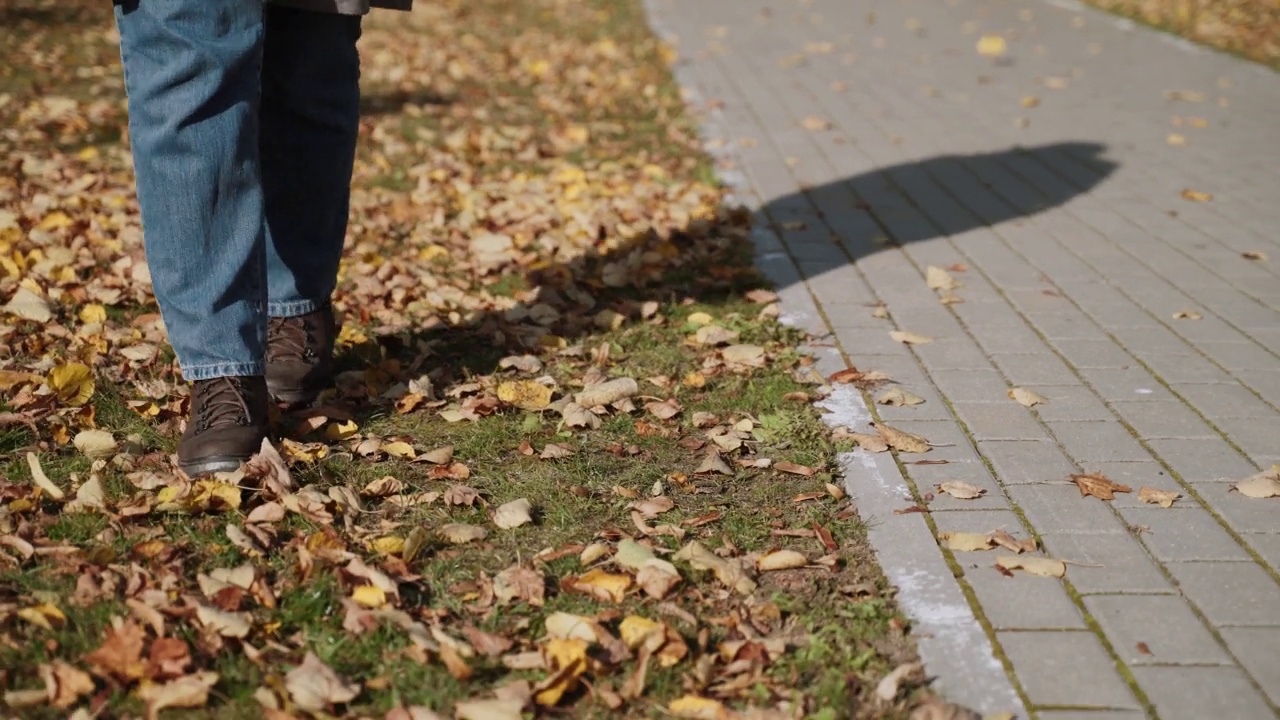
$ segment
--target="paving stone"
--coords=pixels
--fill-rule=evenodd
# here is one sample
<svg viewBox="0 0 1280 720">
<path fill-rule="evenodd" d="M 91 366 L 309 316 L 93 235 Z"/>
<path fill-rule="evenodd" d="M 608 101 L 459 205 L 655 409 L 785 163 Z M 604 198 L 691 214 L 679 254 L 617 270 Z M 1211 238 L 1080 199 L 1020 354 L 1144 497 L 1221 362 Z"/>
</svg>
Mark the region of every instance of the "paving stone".
<svg viewBox="0 0 1280 720">
<path fill-rule="evenodd" d="M 1013 577 L 1007 577 L 994 567 L 995 558 L 1003 552 L 958 552 L 953 554 L 963 573 L 962 579 L 973 591 L 987 619 L 996 630 L 1087 629 L 1084 617 L 1061 583 L 1051 579 L 1015 572 Z"/>
<path fill-rule="evenodd" d="M 967 402 L 992 402 L 1007 398 L 1008 383 L 998 372 L 993 370 L 946 370 L 930 371 L 930 377 L 950 402 L 954 403 Z"/>
<path fill-rule="evenodd" d="M 1079 378 L 1056 356 L 1048 353 L 1034 354 L 1009 354 L 991 354 L 991 359 L 1013 386 L 1062 385 L 1078 384 Z"/>
<path fill-rule="evenodd" d="M 1012 661 L 1017 678 L 1034 705 L 1092 705 L 1102 707 L 1139 707 L 1136 700 L 1094 633 L 1073 631 L 1007 631 L 996 634 L 1005 655 Z"/>
<path fill-rule="evenodd" d="M 1040 424 L 1031 410 L 1011 400 L 1001 402 L 987 403 L 954 403 L 953 407 L 956 413 L 965 424 L 972 437 L 977 440 L 1049 440 L 1049 435 Z"/>
<path fill-rule="evenodd" d="M 1119 369 L 1137 366 L 1137 361 L 1120 345 L 1109 338 L 1093 339 L 1068 339 L 1056 338 L 1050 341 L 1072 366 L 1079 369 Z"/>
<path fill-rule="evenodd" d="M 1116 402 L 1111 405 L 1112 409 L 1144 439 L 1169 438 L 1215 438 L 1218 434 L 1194 412 L 1181 402 L 1175 401 L 1137 401 L 1135 402 Z"/>
<path fill-rule="evenodd" d="M 1105 534 L 1113 534 L 1126 532 L 1121 521 L 1105 503 L 1094 498 L 1082 498 L 1075 484 L 1030 484 L 1006 486 L 1005 491 L 1009 498 L 1039 533 L 1091 532 Z"/>
<path fill-rule="evenodd" d="M 991 464 L 1001 484 L 1039 483 L 1064 480 L 1078 469 L 1055 442 L 1047 440 L 1031 441 L 981 441 L 977 442 L 978 452 Z"/>
<path fill-rule="evenodd" d="M 1041 532 L 1041 539 L 1047 552 L 1054 557 L 1069 562 L 1066 575 L 1069 582 L 1082 594 L 1126 592 L 1131 593 L 1160 593 L 1173 592 L 1173 588 L 1156 563 L 1132 534 L 1126 530 L 1102 532 L 1095 530 L 1080 530 L 1070 533 L 1055 533 Z"/>
<path fill-rule="evenodd" d="M 914 350 L 921 363 L 931 372 L 938 370 L 972 369 L 987 370 L 993 369 L 992 362 L 977 344 L 966 338 L 939 338 L 933 342 L 915 346 Z"/>
<path fill-rule="evenodd" d="M 1115 416 L 1099 398 L 1093 390 L 1086 385 L 1075 384 L 1062 386 L 1035 386 L 1030 388 L 1046 398 L 1048 402 L 1034 406 L 1042 421 L 1105 421 L 1114 420 Z"/>
<path fill-rule="evenodd" d="M 1051 422 L 1046 424 L 1070 457 L 1087 467 L 1089 462 L 1137 462 L 1149 459 L 1150 455 L 1138 442 L 1123 425 L 1115 421 L 1087 422 Z"/>
<path fill-rule="evenodd" d="M 1177 492 L 1185 497 L 1175 502 L 1175 508 L 1182 509 L 1195 504 L 1189 497 L 1187 489 L 1153 459 L 1154 458 L 1145 462 L 1092 462 L 1087 464 L 1087 471 L 1091 473 L 1099 473 L 1120 484 L 1127 485 L 1133 489 L 1130 493 L 1116 493 L 1110 504 L 1123 512 L 1123 508 L 1152 508 L 1153 506 L 1139 500 L 1139 490 L 1145 486 L 1160 490 Z"/>
<path fill-rule="evenodd" d="M 1174 396 L 1149 373 L 1140 367 L 1129 367 L 1118 369 L 1105 368 L 1099 369 L 1081 369 L 1080 373 L 1087 383 L 1093 387 L 1105 401 L 1112 402 L 1130 400 L 1173 400 Z"/>
<path fill-rule="evenodd" d="M 1242 666 L 1259 684 L 1272 703 L 1280 705 L 1280 663 L 1276 662 L 1280 655 L 1280 627 L 1252 627 L 1248 628 L 1222 628 L 1220 633 L 1228 648 Z"/>
<path fill-rule="evenodd" d="M 1161 720 L 1203 720 L 1207 718 L 1230 718 L 1234 720 L 1261 720 L 1275 717 L 1264 698 L 1249 682 L 1243 671 L 1233 667 L 1134 667 L 1130 669 L 1138 684 L 1154 705 Z"/>
<path fill-rule="evenodd" d="M 1183 598 L 1171 595 L 1091 595 L 1083 599 L 1086 609 L 1098 624 L 1122 661 L 1128 665 L 1207 664 L 1234 665 L 1232 658 L 1221 646 Z M 1137 649 L 1140 642 L 1145 649 Z"/>
<path fill-rule="evenodd" d="M 1251 559 L 1244 547 L 1224 529 L 1220 522 L 1206 511 L 1192 504 L 1191 499 L 1177 500 L 1174 507 L 1167 509 L 1151 505 L 1143 507 L 1123 507 L 1118 510 L 1126 522 L 1136 528 L 1143 528 L 1137 535 L 1159 562 L 1227 560 L 1244 561 Z"/>
<path fill-rule="evenodd" d="M 1236 445 L 1245 451 L 1259 465 L 1268 466 L 1264 459 L 1280 455 L 1280 415 L 1272 417 L 1260 418 L 1222 418 L 1214 421 L 1218 428 Z"/>
<path fill-rule="evenodd" d="M 1252 391 L 1240 384 L 1183 384 L 1178 387 L 1178 394 L 1184 398 L 1194 407 L 1215 423 L 1221 418 L 1244 418 L 1273 417 L 1275 411 L 1263 401 Z"/>
<path fill-rule="evenodd" d="M 1273 571 L 1280 572 L 1280 534 L 1274 533 L 1267 534 L 1259 533 L 1250 533 L 1242 536 L 1247 545 L 1253 549 Z"/>
<path fill-rule="evenodd" d="M 1262 625 L 1275 625 L 1277 621 L 1277 610 L 1280 606 L 1280 585 L 1255 562 L 1216 562 L 1201 562 L 1169 563 L 1165 565 L 1183 592 L 1215 626 Z"/>
<path fill-rule="evenodd" d="M 1234 490 L 1230 483 L 1212 482 L 1191 485 L 1208 508 L 1223 518 L 1227 525 L 1237 533 L 1272 533 L 1277 531 L 1278 525 L 1275 503 L 1271 500 L 1264 501 L 1247 497 Z"/>
<path fill-rule="evenodd" d="M 1205 482 L 1224 482 L 1237 480 L 1257 472 L 1257 468 L 1219 437 L 1204 439 L 1154 439 L 1146 442 L 1152 451 L 1186 482 L 1194 483 Z"/>
</svg>

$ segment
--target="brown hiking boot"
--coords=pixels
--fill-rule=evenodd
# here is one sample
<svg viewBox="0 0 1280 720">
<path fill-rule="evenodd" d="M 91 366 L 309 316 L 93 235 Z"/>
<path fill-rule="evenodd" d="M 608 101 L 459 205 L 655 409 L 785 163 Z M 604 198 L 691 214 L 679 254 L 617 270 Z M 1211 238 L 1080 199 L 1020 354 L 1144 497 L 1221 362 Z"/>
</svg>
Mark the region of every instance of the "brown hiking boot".
<svg viewBox="0 0 1280 720">
<path fill-rule="evenodd" d="M 265 380 L 261 377 L 221 377 L 193 382 L 191 408 L 186 430 L 178 446 L 179 465 L 184 472 L 193 477 L 212 473 L 233 471 L 258 452 L 267 433 L 267 418 L 268 396 Z"/>
<path fill-rule="evenodd" d="M 333 353 L 337 330 L 333 308 L 327 305 L 319 310 L 300 316 L 269 319 L 267 339 L 266 366 L 266 382 L 272 396 L 291 405 L 307 404 L 313 401 L 332 379 L 334 371 Z"/>
</svg>

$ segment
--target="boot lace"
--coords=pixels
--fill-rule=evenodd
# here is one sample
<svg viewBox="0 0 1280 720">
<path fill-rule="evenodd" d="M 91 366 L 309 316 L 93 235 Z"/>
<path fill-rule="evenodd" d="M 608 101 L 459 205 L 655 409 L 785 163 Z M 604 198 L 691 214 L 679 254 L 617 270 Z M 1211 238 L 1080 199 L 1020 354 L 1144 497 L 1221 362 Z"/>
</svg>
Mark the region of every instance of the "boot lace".
<svg viewBox="0 0 1280 720">
<path fill-rule="evenodd" d="M 268 325 L 268 360 L 300 361 L 310 363 L 315 361 L 317 357 L 316 348 L 317 342 L 315 335 L 316 327 L 311 317 L 294 317 L 270 318 Z"/>
<path fill-rule="evenodd" d="M 250 424 L 250 411 L 246 399 L 247 391 L 243 377 L 220 377 L 202 382 L 195 419 L 197 434 L 218 426 L 229 424 L 244 426 Z"/>
</svg>

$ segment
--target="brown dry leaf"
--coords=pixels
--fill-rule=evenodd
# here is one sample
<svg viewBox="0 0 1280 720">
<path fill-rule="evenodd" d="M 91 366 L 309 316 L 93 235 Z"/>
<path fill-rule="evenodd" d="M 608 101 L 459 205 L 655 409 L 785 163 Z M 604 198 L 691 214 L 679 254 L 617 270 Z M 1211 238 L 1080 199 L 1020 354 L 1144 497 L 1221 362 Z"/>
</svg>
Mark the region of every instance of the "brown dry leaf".
<svg viewBox="0 0 1280 720">
<path fill-rule="evenodd" d="M 741 594 L 747 595 L 754 591 L 757 586 L 754 580 L 748 577 L 739 563 L 722 558 L 709 550 L 698 541 L 692 541 L 673 556 L 674 560 L 687 562 L 697 570 L 711 570 L 720 582 Z"/>
<path fill-rule="evenodd" d="M 981 497 L 986 491 L 986 490 L 975 485 L 961 481 L 948 481 L 935 486 L 937 491 L 946 493 L 951 496 L 958 499 L 973 499 Z"/>
<path fill-rule="evenodd" d="M 137 693 L 138 697 L 146 703 L 148 720 L 159 718 L 162 710 L 169 708 L 203 708 L 208 700 L 208 693 L 219 680 L 219 674 L 212 671 L 202 671 L 160 684 L 148 684 L 140 687 Z"/>
<path fill-rule="evenodd" d="M 145 640 L 145 632 L 139 624 L 131 619 L 107 630 L 102 646 L 85 655 L 84 659 L 97 671 L 126 683 L 143 677 L 146 666 L 142 659 Z"/>
<path fill-rule="evenodd" d="M 963 532 L 941 532 L 938 536 L 943 542 L 943 546 L 951 550 L 964 552 L 983 551 L 991 549 L 995 546 L 995 541 L 991 534 L 983 534 Z"/>
<path fill-rule="evenodd" d="M 886 443 L 892 448 L 901 452 L 910 453 L 924 453 L 929 451 L 930 445 L 923 437 L 899 430 L 887 425 L 876 423 L 874 426 Z"/>
<path fill-rule="evenodd" d="M 545 590 L 546 582 L 543 576 L 536 570 L 518 565 L 514 565 L 496 574 L 493 581 L 493 589 L 496 600 L 500 604 L 505 604 L 518 600 L 523 601 L 534 607 L 542 607 L 545 602 Z"/>
<path fill-rule="evenodd" d="M 477 699 L 456 702 L 455 713 L 458 720 L 522 720 L 525 703 L 517 699 Z"/>
<path fill-rule="evenodd" d="M 361 690 L 361 684 L 348 681 L 342 678 L 312 652 L 307 652 L 302 663 L 286 674 L 284 683 L 294 703 L 303 710 L 314 713 L 327 711 L 335 705 L 349 702 L 359 695 Z"/>
<path fill-rule="evenodd" d="M 733 469 L 728 465 L 717 451 L 711 450 L 704 458 L 702 462 L 694 472 L 697 474 L 716 474 L 733 475 Z"/>
<path fill-rule="evenodd" d="M 1234 484 L 1231 488 L 1249 498 L 1262 499 L 1280 497 L 1280 465 L 1273 465 L 1271 469 L 1251 476 Z"/>
<path fill-rule="evenodd" d="M 721 357 L 731 366 L 742 368 L 754 368 L 763 367 L 766 363 L 765 349 L 757 345 L 743 344 L 736 344 L 725 348 L 721 352 Z"/>
<path fill-rule="evenodd" d="M 1132 491 L 1131 487 L 1116 483 L 1100 473 L 1089 473 L 1087 474 L 1072 474 L 1071 478 L 1079 488 L 1082 497 L 1087 496 L 1093 496 L 1103 500 L 1113 500 L 1115 492 L 1127 493 Z"/>
<path fill-rule="evenodd" d="M 452 485 L 443 492 L 442 498 L 446 505 L 453 506 L 455 505 L 469 507 L 475 504 L 480 498 L 479 491 L 468 486 L 456 485 Z"/>
<path fill-rule="evenodd" d="M 397 494 L 403 491 L 406 486 L 404 482 L 393 476 L 388 475 L 378 479 L 368 482 L 360 492 L 361 496 L 372 497 L 384 497 Z"/>
<path fill-rule="evenodd" d="M 608 405 L 635 396 L 640 391 L 635 379 L 627 377 L 587 386 L 574 396 L 577 404 L 586 409 Z"/>
<path fill-rule="evenodd" d="M 848 432 L 838 433 L 832 435 L 834 440 L 847 439 L 856 443 L 861 448 L 869 452 L 876 453 L 888 451 L 890 446 L 888 442 L 883 435 L 876 434 L 856 433 Z"/>
<path fill-rule="evenodd" d="M 876 396 L 875 401 L 878 404 L 896 406 L 894 407 L 911 406 L 921 404 L 925 402 L 923 398 L 910 392 L 897 387 L 893 387 L 886 390 Z"/>
<path fill-rule="evenodd" d="M 811 467 L 797 464 L 787 461 L 780 461 L 773 464 L 774 468 L 782 472 L 799 475 L 806 477 L 810 477 L 816 474 L 817 470 Z"/>
<path fill-rule="evenodd" d="M 889 334 L 894 341 L 906 344 L 924 344 L 933 342 L 934 338 L 907 331 L 893 330 Z"/>
<path fill-rule="evenodd" d="M 1246 251 L 1241 253 L 1243 258 L 1254 261 L 1266 261 L 1270 259 L 1267 253 L 1262 251 Z"/>
<path fill-rule="evenodd" d="M 72 706 L 83 696 L 93 691 L 95 686 L 89 674 L 63 661 L 55 659 L 49 664 L 38 665 L 38 672 L 45 684 L 45 692 L 49 703 L 55 708 L 66 709 Z"/>
<path fill-rule="evenodd" d="M 1176 500 L 1182 497 L 1181 494 L 1175 491 L 1168 491 L 1144 486 L 1139 488 L 1137 497 L 1141 501 L 1146 503 L 1157 504 L 1165 508 L 1170 508 Z"/>
<path fill-rule="evenodd" d="M 996 559 L 996 565 L 1006 570 L 1022 569 L 1031 574 L 1046 577 L 1062 578 L 1065 574 L 1066 568 L 1062 561 L 1050 558 L 1020 555 L 1021 556 L 1001 556 Z"/>
<path fill-rule="evenodd" d="M 1209 193 L 1188 188 L 1181 191 L 1181 196 L 1183 199 L 1195 202 L 1207 202 L 1213 199 L 1213 195 Z"/>
<path fill-rule="evenodd" d="M 203 605 L 197 605 L 197 617 L 203 626 L 225 637 L 238 638 L 245 638 L 252 629 L 249 613 L 230 612 Z"/>
<path fill-rule="evenodd" d="M 675 505 L 674 501 L 668 496 L 655 496 L 657 497 L 648 498 L 631 503 L 629 507 L 641 513 L 644 518 L 651 519 L 661 514 L 674 509 Z"/>
<path fill-rule="evenodd" d="M 1200 312 L 1192 310 L 1186 310 L 1173 313 L 1172 317 L 1175 319 L 1201 320 L 1203 316 Z"/>
<path fill-rule="evenodd" d="M 1007 394 L 1009 398 L 1028 408 L 1048 402 L 1048 400 L 1034 391 L 1019 387 L 1008 389 Z"/>
<path fill-rule="evenodd" d="M 661 420 L 667 420 L 679 414 L 684 409 L 674 397 L 664 401 L 656 401 L 645 404 L 645 410 Z"/>
<path fill-rule="evenodd" d="M 801 553 L 790 550 L 779 550 L 760 556 L 755 564 L 760 572 L 764 572 L 799 568 L 804 567 L 808 564 L 807 558 Z"/>
<path fill-rule="evenodd" d="M 655 599 L 662 600 L 682 579 L 678 571 L 674 565 L 667 561 L 655 558 L 651 558 L 644 562 L 636 573 L 636 583 L 646 594 Z"/>
<path fill-rule="evenodd" d="M 512 529 L 531 522 L 532 505 L 526 498 L 520 498 L 500 505 L 494 512 L 492 519 L 495 525 L 502 529 Z"/>
</svg>

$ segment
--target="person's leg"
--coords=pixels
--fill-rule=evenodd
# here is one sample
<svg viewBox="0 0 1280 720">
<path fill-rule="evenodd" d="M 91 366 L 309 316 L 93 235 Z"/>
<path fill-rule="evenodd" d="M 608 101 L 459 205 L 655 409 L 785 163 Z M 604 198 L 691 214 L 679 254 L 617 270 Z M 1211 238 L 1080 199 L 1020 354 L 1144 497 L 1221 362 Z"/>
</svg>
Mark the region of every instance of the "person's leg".
<svg viewBox="0 0 1280 720">
<path fill-rule="evenodd" d="M 267 267 L 269 328 L 267 379 L 274 395 L 285 401 L 304 402 L 314 397 L 332 374 L 332 351 L 335 329 L 329 299 L 334 289 L 348 220 L 350 187 L 359 121 L 359 59 L 356 46 L 361 30 L 361 17 L 267 5 L 262 81 L 260 150 L 267 222 Z"/>
<path fill-rule="evenodd" d="M 191 422 L 179 448 L 180 461 L 190 473 L 231 469 L 251 453 L 265 432 L 266 395 L 263 383 L 266 329 L 265 222 L 258 159 L 258 106 L 263 27 L 263 0 L 124 0 L 115 6 L 128 99 L 129 124 L 146 253 L 157 300 L 185 379 L 194 382 Z"/>
</svg>

